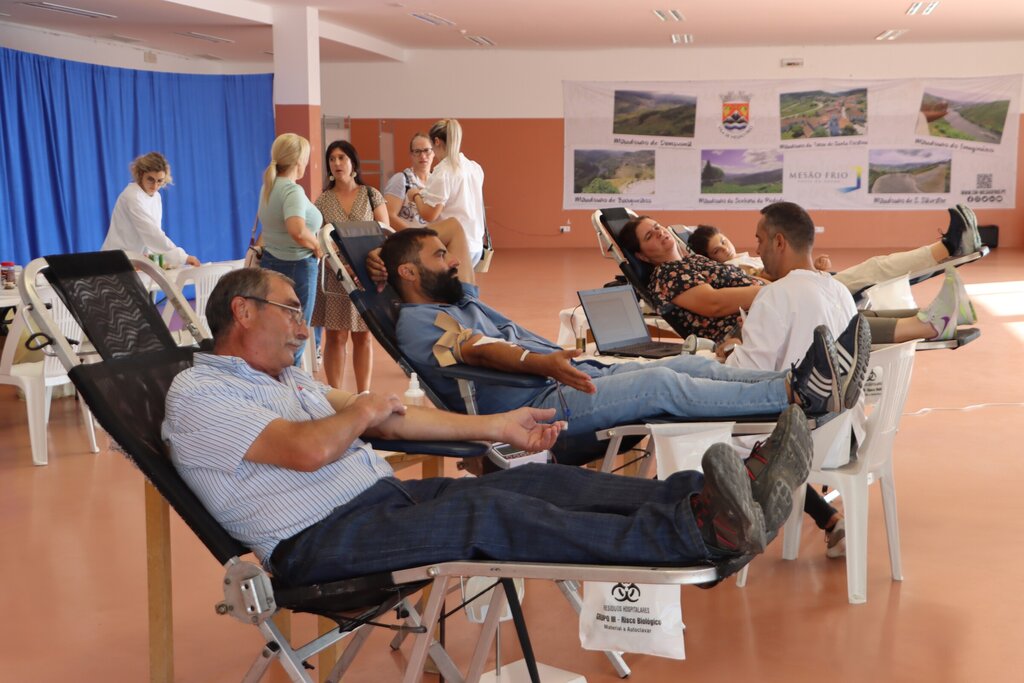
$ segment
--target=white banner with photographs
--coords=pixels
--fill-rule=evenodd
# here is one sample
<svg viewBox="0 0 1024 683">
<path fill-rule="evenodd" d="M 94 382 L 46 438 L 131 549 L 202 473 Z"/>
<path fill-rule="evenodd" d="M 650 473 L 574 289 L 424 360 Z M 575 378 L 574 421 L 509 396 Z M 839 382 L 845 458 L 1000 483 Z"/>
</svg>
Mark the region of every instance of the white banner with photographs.
<svg viewBox="0 0 1024 683">
<path fill-rule="evenodd" d="M 795 80 L 732 82 L 564 82 L 565 160 L 564 209 L 586 209 L 612 205 L 646 209 L 754 209 L 784 198 L 810 209 L 919 209 L 964 203 L 981 208 L 1014 208 L 1018 149 L 1020 75 L 975 78 L 876 80 Z"/>
</svg>

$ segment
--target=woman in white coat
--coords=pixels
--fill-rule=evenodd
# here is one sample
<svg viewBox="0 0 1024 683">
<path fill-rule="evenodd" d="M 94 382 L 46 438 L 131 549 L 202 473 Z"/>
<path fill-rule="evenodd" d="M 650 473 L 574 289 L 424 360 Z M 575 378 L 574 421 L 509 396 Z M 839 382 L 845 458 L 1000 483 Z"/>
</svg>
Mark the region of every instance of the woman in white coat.
<svg viewBox="0 0 1024 683">
<path fill-rule="evenodd" d="M 151 152 L 137 158 L 131 163 L 130 168 L 134 180 L 122 191 L 115 204 L 107 234 L 101 249 L 130 251 L 145 255 L 161 254 L 167 267 L 178 267 L 186 264 L 194 266 L 200 265 L 199 260 L 176 245 L 162 230 L 162 202 L 159 190 L 165 185 L 172 183 L 171 170 L 166 158 L 158 152 Z"/>
</svg>

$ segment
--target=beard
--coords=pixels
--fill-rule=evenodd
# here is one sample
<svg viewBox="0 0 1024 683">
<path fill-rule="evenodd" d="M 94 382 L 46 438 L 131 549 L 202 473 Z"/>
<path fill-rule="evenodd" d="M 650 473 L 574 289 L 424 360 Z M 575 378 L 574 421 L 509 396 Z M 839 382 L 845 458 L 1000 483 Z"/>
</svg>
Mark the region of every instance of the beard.
<svg viewBox="0 0 1024 683">
<path fill-rule="evenodd" d="M 459 302 L 464 294 L 461 282 L 458 277 L 456 267 L 447 271 L 437 272 L 421 270 L 421 287 L 424 293 L 433 300 L 446 304 L 455 304 Z"/>
</svg>

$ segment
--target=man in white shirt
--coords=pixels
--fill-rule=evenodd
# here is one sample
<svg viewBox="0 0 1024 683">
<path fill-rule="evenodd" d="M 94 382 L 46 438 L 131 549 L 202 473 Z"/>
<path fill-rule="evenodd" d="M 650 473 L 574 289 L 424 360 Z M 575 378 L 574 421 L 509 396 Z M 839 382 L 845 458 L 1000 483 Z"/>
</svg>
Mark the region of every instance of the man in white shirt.
<svg viewBox="0 0 1024 683">
<path fill-rule="evenodd" d="M 778 202 L 762 209 L 755 236 L 765 271 L 773 281 L 758 292 L 742 325 L 742 340 L 729 339 L 721 345 L 736 344 L 724 363 L 737 368 L 780 370 L 800 361 L 818 325 L 825 325 L 837 340 L 846 339 L 836 345 L 836 349 L 853 349 L 865 356 L 870 350 L 870 337 L 865 320 L 859 315 L 849 290 L 829 274 L 816 268 L 813 255 L 814 223 L 806 211 L 794 203 Z M 805 510 L 826 533 L 826 554 L 833 559 L 845 554 L 845 526 L 841 513 L 826 503 L 817 492 L 808 487 Z"/>
<path fill-rule="evenodd" d="M 849 290 L 828 273 L 815 268 L 813 255 L 814 225 L 809 215 L 798 204 L 779 202 L 764 208 L 755 233 L 759 255 L 763 261 L 765 270 L 774 281 L 759 291 L 743 323 L 742 340 L 726 360 L 726 364 L 736 367 L 770 370 L 778 370 L 798 361 L 807 350 L 815 327 L 824 324 L 838 340 L 858 311 Z"/>
</svg>

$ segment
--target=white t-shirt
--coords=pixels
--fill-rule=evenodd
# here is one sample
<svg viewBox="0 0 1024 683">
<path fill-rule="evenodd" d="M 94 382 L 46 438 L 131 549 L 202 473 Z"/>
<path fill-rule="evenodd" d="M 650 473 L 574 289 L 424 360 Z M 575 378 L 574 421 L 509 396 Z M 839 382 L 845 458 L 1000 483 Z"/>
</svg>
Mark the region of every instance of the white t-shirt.
<svg viewBox="0 0 1024 683">
<path fill-rule="evenodd" d="M 743 325 L 743 343 L 736 346 L 724 363 L 733 367 L 781 371 L 786 370 L 803 358 L 811 344 L 815 327 L 825 324 L 836 339 L 844 332 L 850 321 L 858 312 L 848 289 L 826 272 L 803 269 L 796 269 L 780 279 L 762 288 L 755 297 Z M 860 408 L 853 411 L 853 435 L 862 444 L 864 435 L 864 410 Z M 826 462 L 830 468 L 847 463 L 845 457 L 839 462 Z M 741 440 L 740 446 L 751 447 L 752 443 Z"/>
<path fill-rule="evenodd" d="M 484 173 L 481 166 L 460 153 L 458 169 L 453 169 L 448 156 L 434 168 L 421 195 L 425 204 L 431 206 L 444 205 L 440 218 L 456 218 L 462 226 L 468 239 L 470 253 L 474 266 L 482 256 L 485 222 L 484 215 L 483 191 Z"/>
<path fill-rule="evenodd" d="M 743 325 L 743 340 L 726 359 L 726 364 L 734 367 L 780 371 L 803 359 L 812 341 L 814 327 L 825 324 L 836 339 L 841 335 L 857 311 L 849 290 L 826 272 L 797 269 L 763 288 L 756 295 Z"/>
<path fill-rule="evenodd" d="M 149 196 L 136 182 L 130 182 L 118 197 L 111 218 L 107 235 L 100 250 L 123 250 L 145 255 L 152 253 L 163 254 L 166 266 L 175 267 L 183 265 L 187 257 L 186 252 L 174 244 L 162 230 L 162 201 L 159 191 Z"/>
</svg>

